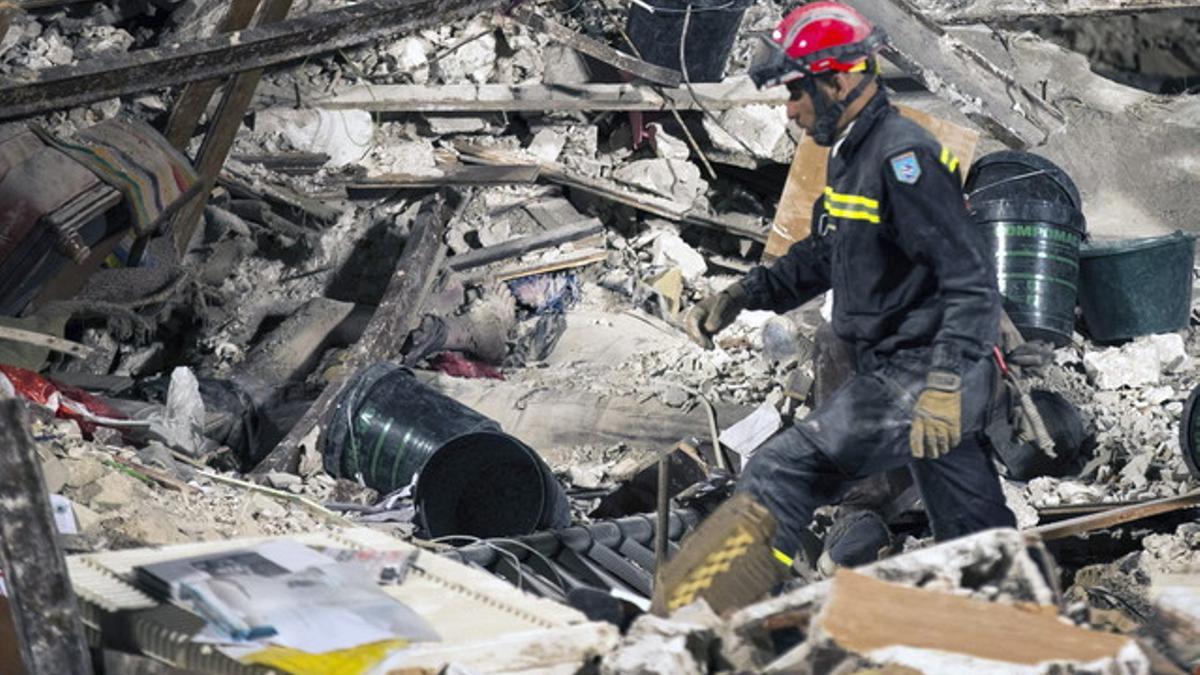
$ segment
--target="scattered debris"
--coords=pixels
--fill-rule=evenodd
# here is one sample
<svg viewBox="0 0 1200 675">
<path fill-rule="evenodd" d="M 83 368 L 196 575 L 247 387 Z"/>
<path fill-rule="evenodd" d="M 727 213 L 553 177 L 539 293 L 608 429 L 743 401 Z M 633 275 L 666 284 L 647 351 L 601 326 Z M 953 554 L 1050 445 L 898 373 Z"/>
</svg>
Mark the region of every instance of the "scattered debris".
<svg viewBox="0 0 1200 675">
<path fill-rule="evenodd" d="M 738 471 L 759 445 L 830 394 L 835 366 L 818 301 L 782 316 L 747 311 L 705 352 L 679 326 L 691 304 L 810 235 L 827 153 L 786 120 L 786 88 L 759 90 L 744 75 L 755 34 L 770 30 L 784 6 L 774 1 L 712 9 L 741 18 L 724 79 L 679 64 L 678 53 L 699 49 L 707 66 L 725 65 L 724 45 L 671 43 L 647 51 L 632 18 L 588 4 L 316 0 L 100 2 L 26 1 L 0 11 L 0 117 L 20 121 L 0 129 L 0 197 L 12 202 L 0 227 L 0 381 L 8 445 L 0 597 L 0 645 L 17 644 L 28 671 L 85 672 L 88 640 L 99 664 L 131 663 L 142 654 L 180 670 L 240 672 L 252 663 L 286 672 L 352 671 L 350 659 L 390 672 L 542 672 L 667 673 L 822 671 L 1170 672 L 1199 666 L 1195 612 L 1200 543 L 1188 400 L 1200 363 L 1199 313 L 1182 330 L 1104 344 L 1064 305 L 1065 329 L 1049 363 L 1022 373 L 1029 386 L 1077 407 L 1084 441 L 1048 475 L 1040 469 L 1003 484 L 1023 531 L 994 531 L 933 545 L 913 488 L 887 495 L 885 508 L 856 512 L 883 531 L 897 554 L 848 572 L 820 562 L 854 512 L 818 511 L 790 584 L 774 597 L 725 617 L 694 604 L 666 618 L 646 615 L 660 559 L 735 489 Z M 1154 64 L 1196 63 L 1189 2 L 1024 4 L 851 1 L 892 36 L 881 77 L 907 116 L 933 131 L 967 171 L 973 159 L 1004 146 L 1037 148 L 1074 175 L 1095 240 L 1191 228 L 1195 92 L 1162 75 L 1162 90 L 1140 91 L 1103 77 L 1125 69 L 1124 83 L 1149 82 Z M 418 430 L 413 401 L 362 375 L 381 367 L 426 393 Z M 220 559 L 186 592 L 151 571 Z M 299 598 L 264 576 L 255 555 L 315 591 Z M 244 573 L 253 611 L 218 592 L 232 568 Z M 297 640 L 285 614 L 341 614 Z M 651 13 L 638 1 L 630 13 L 674 26 L 715 18 Z M 1093 15 L 1129 28 L 1116 29 L 1088 27 Z M 1159 170 L 1130 172 L 1151 158 Z"/>
</svg>

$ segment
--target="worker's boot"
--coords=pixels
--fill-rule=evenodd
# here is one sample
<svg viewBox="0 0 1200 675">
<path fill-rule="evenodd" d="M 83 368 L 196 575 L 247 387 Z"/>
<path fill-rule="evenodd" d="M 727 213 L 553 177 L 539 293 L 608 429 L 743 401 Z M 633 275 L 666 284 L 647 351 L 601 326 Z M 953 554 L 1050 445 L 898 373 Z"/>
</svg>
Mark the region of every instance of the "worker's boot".
<svg viewBox="0 0 1200 675">
<path fill-rule="evenodd" d="M 767 509 L 746 494 L 738 494 L 722 505 L 682 542 L 679 552 L 666 564 L 657 577 L 651 611 L 664 616 L 703 597 L 718 616 L 745 606 L 758 600 L 789 576 L 790 558 L 776 552 L 770 545 L 776 529 L 776 521 Z"/>
</svg>

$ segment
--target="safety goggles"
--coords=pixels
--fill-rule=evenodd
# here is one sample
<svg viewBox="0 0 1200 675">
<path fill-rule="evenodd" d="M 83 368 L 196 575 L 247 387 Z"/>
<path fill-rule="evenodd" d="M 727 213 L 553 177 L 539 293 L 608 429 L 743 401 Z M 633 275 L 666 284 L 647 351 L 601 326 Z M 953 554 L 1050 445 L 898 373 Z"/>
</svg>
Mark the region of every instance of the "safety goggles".
<svg viewBox="0 0 1200 675">
<path fill-rule="evenodd" d="M 871 58 L 880 52 L 886 43 L 886 34 L 880 29 L 876 27 L 864 42 L 819 51 L 800 59 L 790 57 L 783 46 L 766 35 L 760 35 L 750 67 L 750 77 L 757 87 L 761 89 L 787 84 L 811 76 L 813 64 L 831 59 L 843 62 L 862 61 L 851 72 L 865 71 Z"/>
</svg>

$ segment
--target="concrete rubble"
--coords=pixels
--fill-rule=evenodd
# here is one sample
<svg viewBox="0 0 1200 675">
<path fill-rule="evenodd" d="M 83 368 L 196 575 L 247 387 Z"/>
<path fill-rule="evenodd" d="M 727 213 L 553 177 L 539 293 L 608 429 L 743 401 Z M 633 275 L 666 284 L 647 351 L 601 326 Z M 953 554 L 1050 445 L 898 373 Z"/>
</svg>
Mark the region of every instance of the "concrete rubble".
<svg viewBox="0 0 1200 675">
<path fill-rule="evenodd" d="M 557 673 L 876 672 L 1167 673 L 1200 667 L 1187 624 L 1200 570 L 1200 523 L 1195 505 L 1043 541 L 1036 528 L 1198 491 L 1200 476 L 1187 460 L 1188 400 L 1200 379 L 1200 312 L 1180 331 L 1100 345 L 1079 332 L 1044 365 L 1021 373 L 1030 388 L 1060 395 L 1078 411 L 1086 437 L 1072 466 L 1026 480 L 1002 479 L 1020 528 L 935 544 L 915 499 L 889 508 L 890 558 L 828 576 L 810 559 L 777 595 L 725 617 L 699 602 L 665 618 L 640 611 L 653 582 L 646 523 L 620 521 L 653 511 L 659 453 L 672 449 L 674 542 L 731 490 L 739 467 L 762 441 L 816 405 L 822 298 L 786 315 L 746 311 L 706 352 L 682 328 L 687 309 L 760 263 L 801 133 L 779 107 L 752 103 L 717 112 L 589 110 L 585 85 L 601 82 L 652 88 L 591 52 L 509 15 L 486 11 L 267 68 L 241 111 L 193 101 L 181 138 L 167 136 L 193 164 L 225 124 L 232 144 L 203 178 L 213 180 L 189 240 L 176 241 L 183 216 L 149 236 L 89 242 L 90 267 L 58 261 L 3 319 L 73 344 L 77 353 L 5 346 L 4 359 L 45 377 L 63 399 L 90 393 L 116 417 L 95 421 L 30 398 L 28 431 L 43 478 L 39 491 L 67 501 L 71 517 L 58 545 L 68 556 L 145 555 L 144 549 L 269 537 L 346 539 L 348 528 L 372 532 L 356 550 L 420 547 L 432 558 L 462 544 L 481 547 L 495 559 L 468 572 L 502 587 L 513 612 L 538 630 L 440 651 L 416 649 L 391 672 L 553 672 Z M 1091 234 L 1100 241 L 1195 229 L 1198 98 L 1185 70 L 1198 64 L 1195 9 L 1050 19 L 1023 5 L 995 21 L 966 26 L 953 17 L 987 11 L 984 2 L 920 2 L 912 3 L 1066 114 L 1067 123 L 1033 150 L 1057 162 L 1080 184 Z M 398 431 L 356 428 L 388 410 L 354 407 L 358 377 L 377 360 L 409 368 L 424 387 L 473 410 L 547 463 L 546 484 L 561 489 L 573 536 L 550 551 L 545 532 L 432 535 L 421 506 L 420 470 L 392 490 L 367 486 L 403 464 Z M 215 34 L 230 4 L 211 0 L 105 0 L 12 10 L 0 46 L 0 95 L 52 68 L 74 67 Z M 577 110 L 389 112 L 383 106 L 334 109 L 323 104 L 354 86 L 420 85 L 433 101 L 450 87 L 544 85 L 580 96 Z M 66 139 L 109 119 L 138 120 L 163 133 L 178 123 L 183 86 L 104 100 L 5 122 L 0 139 L 27 124 Z M 869 612 L 889 610 L 883 598 L 946 617 L 976 617 L 982 627 L 1024 617 L 1078 650 L 1007 637 L 1029 651 L 973 643 L 971 621 L 924 625 L 916 617 L 880 638 Z M 579 36 L 624 49 L 624 5 L 526 2 Z M 900 102 L 964 126 L 964 113 L 889 64 L 882 75 Z M 786 4 L 765 0 L 748 9 L 726 75 L 745 74 L 755 31 L 769 31 Z M 626 603 L 593 622 L 576 585 Z M 353 6 L 350 0 L 295 0 L 289 18 Z M 332 470 L 334 449 L 375 452 L 348 471 Z M 826 507 L 811 526 L 817 552 L 840 512 Z M 417 609 L 466 621 L 469 602 Z M 465 566 L 446 566 L 437 582 L 462 590 Z M 335 414 L 350 419 L 347 448 L 333 434 Z M 1117 40 L 1105 20 L 1120 22 L 1140 38 Z M 975 158 L 1005 146 L 984 132 Z M 426 235 L 437 255 L 409 259 Z M 493 467 L 485 478 L 498 484 L 510 469 Z M 497 250 L 484 264 L 453 265 Z M 5 375 L 5 397 L 22 396 Z"/>
</svg>

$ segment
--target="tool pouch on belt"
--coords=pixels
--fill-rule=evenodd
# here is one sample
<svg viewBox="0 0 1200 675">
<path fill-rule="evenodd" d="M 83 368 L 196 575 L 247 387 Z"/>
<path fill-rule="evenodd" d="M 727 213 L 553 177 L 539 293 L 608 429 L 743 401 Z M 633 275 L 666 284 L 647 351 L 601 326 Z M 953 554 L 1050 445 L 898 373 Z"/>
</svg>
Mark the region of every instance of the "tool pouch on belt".
<svg viewBox="0 0 1200 675">
<path fill-rule="evenodd" d="M 1056 457 L 1054 440 L 1050 435 L 1026 385 L 1022 382 L 1018 370 L 1007 363 L 997 346 L 994 361 L 1000 376 L 995 379 L 996 383 L 985 432 L 1002 462 L 1011 469 L 1023 462 L 1022 457 L 1028 454 L 1024 448 L 1030 446 L 1052 458 Z"/>
</svg>

